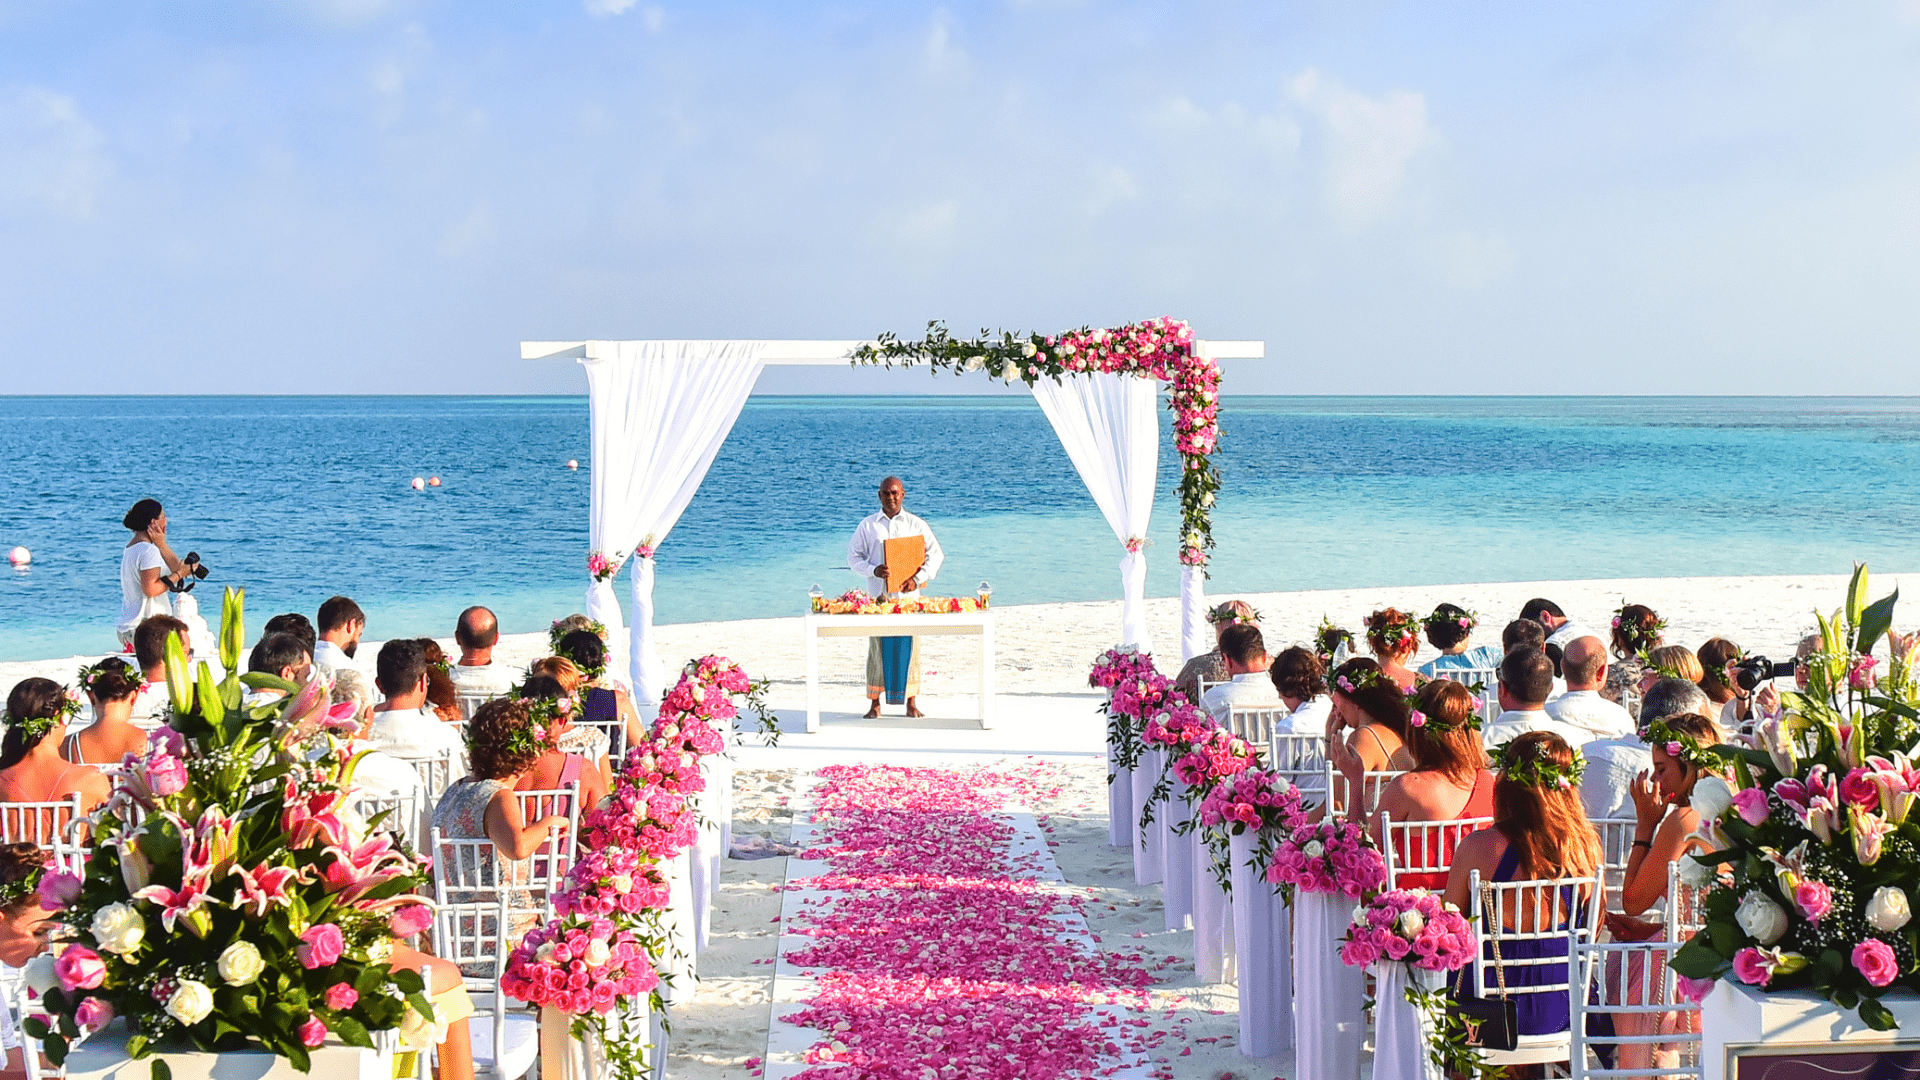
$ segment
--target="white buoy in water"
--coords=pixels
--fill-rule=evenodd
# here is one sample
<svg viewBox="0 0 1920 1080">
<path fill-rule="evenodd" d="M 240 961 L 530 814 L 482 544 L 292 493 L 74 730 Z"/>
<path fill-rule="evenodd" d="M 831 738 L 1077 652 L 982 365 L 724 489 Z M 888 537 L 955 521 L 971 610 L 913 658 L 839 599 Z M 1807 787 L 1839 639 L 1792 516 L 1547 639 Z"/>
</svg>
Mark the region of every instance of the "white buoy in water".
<svg viewBox="0 0 1920 1080">
<path fill-rule="evenodd" d="M 566 466 L 571 470 L 577 470 L 579 466 L 578 460 L 569 459 Z"/>
<path fill-rule="evenodd" d="M 23 546 L 14 546 L 8 554 L 9 561 L 13 566 L 22 567 L 29 565 L 32 558 L 30 550 Z"/>
<path fill-rule="evenodd" d="M 432 487 L 438 487 L 442 485 L 441 479 L 437 476 L 431 476 L 428 481 L 428 485 Z"/>
<path fill-rule="evenodd" d="M 425 482 L 423 478 L 416 476 L 411 481 L 411 486 L 413 490 L 420 491 L 425 489 Z"/>
</svg>

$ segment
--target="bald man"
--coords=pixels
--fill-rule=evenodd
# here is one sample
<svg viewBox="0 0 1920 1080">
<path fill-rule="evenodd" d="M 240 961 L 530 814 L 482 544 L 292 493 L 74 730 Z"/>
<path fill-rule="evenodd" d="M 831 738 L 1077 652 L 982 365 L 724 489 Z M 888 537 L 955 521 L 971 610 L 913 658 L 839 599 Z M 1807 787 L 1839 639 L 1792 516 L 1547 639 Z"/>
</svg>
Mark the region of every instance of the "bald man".
<svg viewBox="0 0 1920 1080">
<path fill-rule="evenodd" d="M 865 578 L 865 590 L 875 597 L 899 598 L 917 596 L 921 587 L 935 579 L 945 555 L 927 522 L 904 510 L 905 484 L 896 476 L 884 478 L 877 493 L 881 510 L 860 521 L 847 547 L 847 566 Z M 883 694 L 889 704 L 904 704 L 907 717 L 924 716 L 917 704 L 921 668 L 916 639 L 910 636 L 870 637 L 867 679 L 870 708 L 865 717 L 878 718 Z M 912 536 L 922 536 L 925 547 L 924 564 L 903 583 L 899 593 L 886 593 L 889 568 L 886 564 L 885 541 Z"/>
<path fill-rule="evenodd" d="M 462 653 L 449 674 L 459 694 L 490 697 L 504 695 L 512 686 L 512 673 L 493 662 L 493 650 L 498 640 L 498 625 L 494 613 L 482 606 L 472 606 L 459 615 L 454 637 Z"/>
<path fill-rule="evenodd" d="M 1624 738 L 1635 730 L 1634 722 L 1625 708 L 1603 697 L 1600 692 L 1606 682 L 1609 660 L 1605 643 L 1598 636 L 1587 635 L 1571 639 L 1564 649 L 1561 665 L 1567 688 L 1566 692 L 1545 705 L 1548 715 L 1561 723 L 1591 731 L 1593 739 Z"/>
</svg>

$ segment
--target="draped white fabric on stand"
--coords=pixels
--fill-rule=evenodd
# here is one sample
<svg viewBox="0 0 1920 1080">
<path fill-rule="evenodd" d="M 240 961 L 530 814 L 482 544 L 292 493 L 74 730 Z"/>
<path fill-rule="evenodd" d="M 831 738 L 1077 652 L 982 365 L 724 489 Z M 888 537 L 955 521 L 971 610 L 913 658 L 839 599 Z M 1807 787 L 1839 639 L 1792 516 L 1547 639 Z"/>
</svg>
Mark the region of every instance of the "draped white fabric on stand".
<svg viewBox="0 0 1920 1080">
<path fill-rule="evenodd" d="M 1408 985 L 1417 985 L 1432 993 L 1446 988 L 1446 973 L 1412 968 L 1404 962 L 1386 960 L 1374 965 L 1376 1030 L 1373 1075 L 1382 1078 L 1391 1077 L 1409 1080 L 1447 1080 L 1431 1060 L 1427 1049 L 1438 1036 L 1428 1015 L 1405 1000 Z"/>
<path fill-rule="evenodd" d="M 1244 1057 L 1269 1058 L 1295 1046 L 1295 998 L 1287 907 L 1253 859 L 1258 834 L 1251 830 L 1229 836 L 1232 890 L 1231 913 L 1238 980 L 1240 1051 Z M 1295 1061 L 1301 1077 L 1322 1075 Z"/>
<path fill-rule="evenodd" d="M 1180 619 L 1182 663 L 1211 651 L 1215 645 L 1215 636 L 1206 618 L 1205 572 L 1203 567 L 1183 566 L 1181 581 L 1181 610 Z"/>
<path fill-rule="evenodd" d="M 1160 437 L 1156 404 L 1157 380 L 1103 373 L 1086 373 L 1039 379 L 1031 389 L 1099 509 L 1122 544 L 1146 537 L 1153 502 Z M 1145 614 L 1145 552 L 1129 551 L 1120 563 L 1123 587 L 1123 644 L 1135 645 L 1143 652 L 1152 652 Z"/>
<path fill-rule="evenodd" d="M 589 381 L 591 429 L 590 545 L 608 556 L 629 554 L 650 537 L 656 546 L 663 541 L 692 498 L 740 412 L 760 372 L 762 343 L 743 341 L 624 341 L 598 343 L 603 352 L 582 361 Z M 630 579 L 634 614 L 630 656 L 633 696 L 637 704 L 658 705 L 666 686 L 653 638 L 652 560 L 640 559 Z M 611 582 L 598 580 L 588 588 L 587 614 L 608 626 L 611 635 L 621 622 Z"/>
</svg>

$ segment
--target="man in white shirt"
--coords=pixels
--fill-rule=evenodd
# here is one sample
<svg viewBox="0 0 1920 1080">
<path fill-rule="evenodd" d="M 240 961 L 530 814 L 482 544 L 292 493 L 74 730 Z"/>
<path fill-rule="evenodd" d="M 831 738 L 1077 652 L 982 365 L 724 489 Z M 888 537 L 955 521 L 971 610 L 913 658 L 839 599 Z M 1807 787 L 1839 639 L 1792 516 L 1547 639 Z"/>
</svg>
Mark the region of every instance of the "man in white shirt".
<svg viewBox="0 0 1920 1080">
<path fill-rule="evenodd" d="M 170 615 L 153 615 L 143 620 L 135 629 L 133 639 L 136 661 L 140 668 L 145 686 L 136 697 L 130 720 L 139 726 L 150 727 L 166 722 L 171 716 L 170 693 L 164 671 L 165 651 L 168 638 L 177 636 L 184 655 L 191 656 L 188 628 L 184 622 Z"/>
<path fill-rule="evenodd" d="M 1217 725 L 1228 727 L 1232 709 L 1278 709 L 1282 707 L 1280 696 L 1269 673 L 1270 664 L 1261 632 L 1256 625 L 1234 624 L 1223 630 L 1217 640 L 1230 680 L 1208 690 L 1200 703 Z"/>
<path fill-rule="evenodd" d="M 1639 775 L 1652 769 L 1652 758 L 1647 746 L 1636 732 L 1618 737 L 1592 741 L 1580 748 L 1587 765 L 1581 783 L 1581 798 L 1589 819 L 1634 819 L 1637 813 L 1631 798 L 1631 785 Z M 1663 678 L 1649 687 L 1642 699 L 1640 723 L 1642 727 L 1656 720 L 1691 713 L 1704 714 L 1711 702 L 1695 683 L 1684 679 Z"/>
<path fill-rule="evenodd" d="M 445 722 L 426 708 L 428 684 L 425 650 L 420 640 L 403 638 L 385 642 L 376 659 L 376 685 L 386 697 L 374 710 L 367 737 L 376 748 L 401 757 L 425 757 L 462 749 L 464 743 L 456 726 Z"/>
<path fill-rule="evenodd" d="M 1588 739 L 1605 739 L 1626 736 L 1634 731 L 1633 719 L 1624 707 L 1603 697 L 1600 692 L 1606 681 L 1609 667 L 1606 646 L 1599 638 L 1590 635 L 1573 639 L 1566 647 L 1561 664 L 1568 691 L 1545 705 L 1546 712 L 1557 721 L 1586 730 Z"/>
<path fill-rule="evenodd" d="M 312 656 L 315 662 L 327 669 L 357 668 L 354 658 L 366 624 L 365 614 L 355 602 L 345 596 L 333 596 L 319 607 L 317 622 L 318 639 Z"/>
<path fill-rule="evenodd" d="M 497 618 L 490 610 L 482 606 L 473 606 L 462 612 L 456 625 L 455 638 L 461 652 L 449 675 L 459 694 L 491 697 L 505 695 L 512 686 L 512 675 L 503 666 L 494 663 L 492 654 L 498 640 Z"/>
<path fill-rule="evenodd" d="M 1489 749 L 1502 746 L 1519 735 L 1532 731 L 1550 731 L 1560 735 L 1570 747 L 1577 747 L 1590 740 L 1585 730 L 1558 721 L 1549 716 L 1544 707 L 1552 688 L 1554 666 L 1542 650 L 1526 646 L 1518 646 L 1508 653 L 1500 665 L 1498 695 L 1503 711 L 1483 732 L 1483 742 Z"/>
<path fill-rule="evenodd" d="M 313 674 L 312 656 L 303 639 L 295 633 L 280 631 L 263 635 L 250 652 L 247 665 L 249 673 L 263 673 L 275 676 L 294 684 L 304 684 Z M 286 691 L 271 688 L 249 689 L 242 697 L 243 707 L 250 708 L 284 696 Z"/>
<path fill-rule="evenodd" d="M 945 557 L 928 523 L 903 509 L 904 484 L 891 475 L 882 482 L 878 492 L 881 511 L 860 521 L 847 547 L 847 565 L 865 578 L 866 591 L 875 597 L 911 598 L 936 577 Z M 924 716 L 917 706 L 921 666 L 915 637 L 870 638 L 867 672 L 868 696 L 871 702 L 866 718 L 879 717 L 883 692 L 888 704 L 905 704 L 907 717 Z M 904 582 L 900 592 L 888 595 L 885 541 L 920 535 L 925 541 L 925 563 Z"/>
</svg>

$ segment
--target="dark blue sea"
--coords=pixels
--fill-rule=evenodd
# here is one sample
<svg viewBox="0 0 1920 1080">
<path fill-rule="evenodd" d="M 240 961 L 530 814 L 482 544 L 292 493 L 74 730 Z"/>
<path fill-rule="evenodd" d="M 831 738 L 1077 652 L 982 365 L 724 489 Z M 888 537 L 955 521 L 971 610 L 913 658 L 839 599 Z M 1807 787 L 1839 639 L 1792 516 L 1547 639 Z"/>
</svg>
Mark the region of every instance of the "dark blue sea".
<svg viewBox="0 0 1920 1080">
<path fill-rule="evenodd" d="M 1842 572 L 1857 558 L 1888 572 L 1920 568 L 1920 399 L 1844 398 L 1226 398 L 1212 593 L 1507 580 Z M 475 601 L 494 607 L 508 632 L 534 630 L 583 605 L 589 466 L 587 401 L 562 397 L 0 397 L 0 548 L 30 547 L 31 568 L 0 572 L 0 659 L 29 659 L 113 650 L 122 514 L 141 496 L 166 504 L 176 551 L 197 550 L 213 571 L 203 612 L 217 611 L 217 585 L 245 585 L 251 626 L 282 610 L 314 611 L 331 594 L 353 595 L 370 614 L 369 636 L 450 634 L 457 611 Z M 857 584 L 843 562 L 845 540 L 888 472 L 905 478 L 909 507 L 931 521 L 950 557 L 935 593 L 968 592 L 990 579 L 998 604 L 1115 598 L 1120 551 L 1035 405 L 1025 397 L 755 398 L 750 401 L 698 495 L 657 556 L 661 622 L 795 614 L 813 583 L 836 593 Z M 1153 523 L 1149 593 L 1176 592 L 1177 469 L 1169 434 Z M 443 487 L 411 491 L 413 476 L 440 476 Z"/>
</svg>

